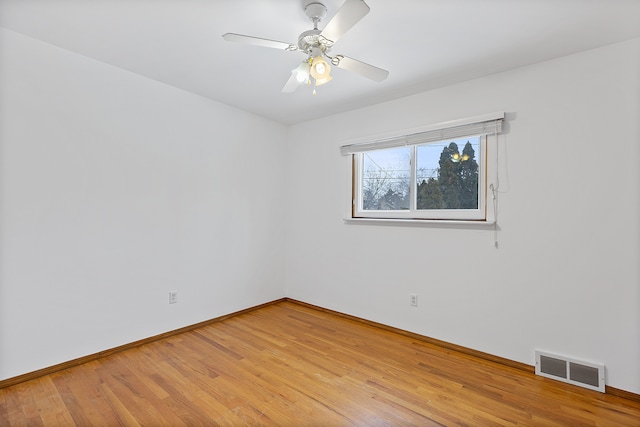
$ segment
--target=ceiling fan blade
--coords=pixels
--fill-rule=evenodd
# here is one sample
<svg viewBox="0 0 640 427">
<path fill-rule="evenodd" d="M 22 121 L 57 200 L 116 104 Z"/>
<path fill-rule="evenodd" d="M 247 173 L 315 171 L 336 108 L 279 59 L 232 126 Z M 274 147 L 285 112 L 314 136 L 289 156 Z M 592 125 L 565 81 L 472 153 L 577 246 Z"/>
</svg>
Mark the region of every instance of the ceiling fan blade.
<svg viewBox="0 0 640 427">
<path fill-rule="evenodd" d="M 300 83 L 297 79 L 295 74 L 293 72 L 290 77 L 283 87 L 281 91 L 283 93 L 291 93 L 295 91 L 300 84 Z"/>
<path fill-rule="evenodd" d="M 278 49 L 285 50 L 295 50 L 298 48 L 296 46 L 289 43 L 267 39 L 244 35 L 232 33 L 227 33 L 222 36 L 225 41 L 242 43 L 259 46 Z"/>
<path fill-rule="evenodd" d="M 389 76 L 389 71 L 371 65 L 342 55 L 336 55 L 333 59 L 332 64 L 338 67 L 358 74 L 362 76 L 378 82 L 385 80 Z"/>
<path fill-rule="evenodd" d="M 341 7 L 331 19 L 322 31 L 320 35 L 334 43 L 368 13 L 370 9 L 368 5 L 362 0 L 345 0 L 344 4 Z"/>
</svg>

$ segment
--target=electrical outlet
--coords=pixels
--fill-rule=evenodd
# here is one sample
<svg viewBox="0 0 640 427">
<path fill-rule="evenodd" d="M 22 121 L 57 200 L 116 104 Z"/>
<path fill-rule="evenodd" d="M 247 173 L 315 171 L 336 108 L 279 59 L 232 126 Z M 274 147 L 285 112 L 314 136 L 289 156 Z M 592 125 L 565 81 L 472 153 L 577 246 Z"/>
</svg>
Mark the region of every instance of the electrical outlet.
<svg viewBox="0 0 640 427">
<path fill-rule="evenodd" d="M 416 294 L 410 294 L 410 306 L 417 307 L 418 305 L 418 295 Z"/>
<path fill-rule="evenodd" d="M 169 304 L 172 304 L 177 303 L 177 291 L 170 291 L 169 294 Z"/>
</svg>

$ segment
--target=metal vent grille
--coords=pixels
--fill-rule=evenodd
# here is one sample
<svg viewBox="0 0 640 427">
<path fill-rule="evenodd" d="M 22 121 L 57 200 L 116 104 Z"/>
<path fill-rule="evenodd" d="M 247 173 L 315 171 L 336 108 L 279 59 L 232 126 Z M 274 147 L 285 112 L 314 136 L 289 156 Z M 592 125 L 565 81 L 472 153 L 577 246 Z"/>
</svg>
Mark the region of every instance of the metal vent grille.
<svg viewBox="0 0 640 427">
<path fill-rule="evenodd" d="M 542 355 L 540 357 L 540 370 L 546 374 L 558 377 L 564 378 L 568 378 L 567 371 L 567 365 L 566 361 Z"/>
<path fill-rule="evenodd" d="M 605 392 L 605 370 L 604 365 L 581 361 L 563 356 L 537 350 L 535 351 L 536 365 L 536 374 L 601 392 Z"/>
</svg>

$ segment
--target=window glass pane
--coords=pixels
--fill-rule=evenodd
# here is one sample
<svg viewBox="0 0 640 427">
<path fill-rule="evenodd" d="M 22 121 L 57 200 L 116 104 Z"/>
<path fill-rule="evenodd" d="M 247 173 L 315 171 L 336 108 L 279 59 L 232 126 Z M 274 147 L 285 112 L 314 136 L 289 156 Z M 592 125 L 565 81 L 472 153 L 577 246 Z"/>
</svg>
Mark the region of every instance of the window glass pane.
<svg viewBox="0 0 640 427">
<path fill-rule="evenodd" d="M 416 146 L 416 206 L 417 210 L 452 209 L 478 209 L 478 193 L 479 189 L 478 180 L 478 166 L 480 150 L 480 137 L 475 137 L 449 141 L 444 141 Z"/>
<path fill-rule="evenodd" d="M 362 182 L 362 210 L 408 210 L 410 207 L 411 147 L 400 147 L 381 150 L 371 151 L 363 153 Z"/>
</svg>

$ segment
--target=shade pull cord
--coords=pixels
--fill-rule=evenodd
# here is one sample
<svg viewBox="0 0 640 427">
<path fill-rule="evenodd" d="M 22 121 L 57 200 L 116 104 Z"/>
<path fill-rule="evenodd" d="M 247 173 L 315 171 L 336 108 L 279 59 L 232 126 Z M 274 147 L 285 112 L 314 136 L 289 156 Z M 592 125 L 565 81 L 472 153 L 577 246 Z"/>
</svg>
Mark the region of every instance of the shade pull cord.
<svg viewBox="0 0 640 427">
<path fill-rule="evenodd" d="M 498 237 L 497 214 L 497 206 L 496 189 L 492 183 L 489 187 L 491 191 L 492 195 L 492 199 L 494 214 L 495 217 L 494 220 L 493 235 L 494 233 L 493 240 L 493 246 L 498 249 Z"/>
<path fill-rule="evenodd" d="M 492 199 L 494 214 L 493 239 L 493 244 L 494 248 L 498 249 L 498 215 L 497 196 L 496 196 L 499 186 L 499 147 L 499 139 L 496 131 L 493 136 L 496 138 L 496 152 L 495 156 L 496 164 L 496 182 L 497 188 L 492 182 L 489 187 L 492 194 Z"/>
</svg>

